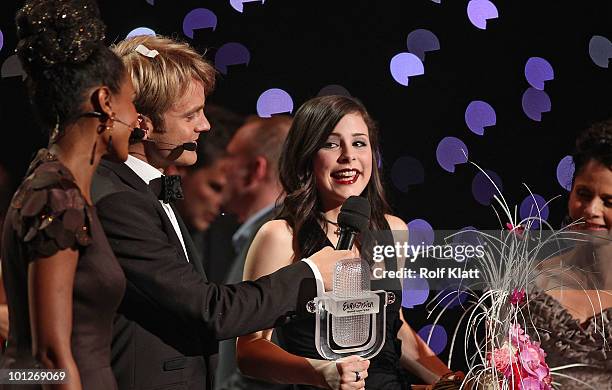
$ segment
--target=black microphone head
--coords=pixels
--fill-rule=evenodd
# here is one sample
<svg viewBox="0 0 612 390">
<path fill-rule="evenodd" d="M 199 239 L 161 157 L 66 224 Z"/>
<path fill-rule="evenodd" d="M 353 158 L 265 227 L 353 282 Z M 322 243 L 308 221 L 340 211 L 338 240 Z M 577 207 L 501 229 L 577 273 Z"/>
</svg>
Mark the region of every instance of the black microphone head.
<svg viewBox="0 0 612 390">
<path fill-rule="evenodd" d="M 371 209 L 369 202 L 367 199 L 360 196 L 351 196 L 345 201 L 340 210 L 338 218 L 338 224 L 343 228 L 348 228 L 357 232 L 361 232 L 367 229 L 369 224 Z"/>
<path fill-rule="evenodd" d="M 137 128 L 133 128 L 133 130 L 131 134 L 130 133 L 129 142 L 130 144 L 134 144 L 139 142 L 142 141 L 145 135 L 145 131 L 143 129 L 136 127 Z"/>
<path fill-rule="evenodd" d="M 184 143 L 180 146 L 182 146 L 184 150 L 191 151 L 196 151 L 197 147 L 197 143 L 195 142 L 186 142 L 188 143 Z"/>
</svg>

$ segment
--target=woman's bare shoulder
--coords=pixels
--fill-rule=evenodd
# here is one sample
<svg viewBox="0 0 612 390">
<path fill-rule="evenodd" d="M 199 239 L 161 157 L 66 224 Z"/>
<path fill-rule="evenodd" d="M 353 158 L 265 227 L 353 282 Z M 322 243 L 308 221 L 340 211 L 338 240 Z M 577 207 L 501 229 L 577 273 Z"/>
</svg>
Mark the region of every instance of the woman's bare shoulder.
<svg viewBox="0 0 612 390">
<path fill-rule="evenodd" d="M 283 243 L 292 242 L 293 234 L 292 228 L 290 226 L 285 220 L 272 220 L 265 223 L 260 229 L 257 234 L 263 238 L 274 242 Z"/>
<path fill-rule="evenodd" d="M 391 230 L 407 230 L 407 224 L 400 218 L 396 216 L 389 214 L 385 214 L 385 218 L 390 226 Z"/>
<path fill-rule="evenodd" d="M 244 272 L 244 279 L 254 279 L 273 272 L 287 265 L 290 265 L 294 260 L 294 255 L 292 243 L 292 230 L 286 221 L 282 220 L 273 220 L 264 224 L 257 233 L 248 251 Z"/>
</svg>

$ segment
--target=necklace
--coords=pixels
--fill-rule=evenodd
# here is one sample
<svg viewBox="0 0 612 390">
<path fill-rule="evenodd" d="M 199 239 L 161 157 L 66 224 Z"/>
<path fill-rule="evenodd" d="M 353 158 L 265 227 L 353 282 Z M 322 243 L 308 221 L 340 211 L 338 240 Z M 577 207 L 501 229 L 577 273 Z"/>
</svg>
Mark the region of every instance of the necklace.
<svg viewBox="0 0 612 390">
<path fill-rule="evenodd" d="M 327 222 L 337 227 L 333 233 L 337 235 L 340 235 L 341 230 L 339 226 L 338 222 L 335 222 L 330 220 L 326 218 L 324 218 L 326 222 Z"/>
</svg>

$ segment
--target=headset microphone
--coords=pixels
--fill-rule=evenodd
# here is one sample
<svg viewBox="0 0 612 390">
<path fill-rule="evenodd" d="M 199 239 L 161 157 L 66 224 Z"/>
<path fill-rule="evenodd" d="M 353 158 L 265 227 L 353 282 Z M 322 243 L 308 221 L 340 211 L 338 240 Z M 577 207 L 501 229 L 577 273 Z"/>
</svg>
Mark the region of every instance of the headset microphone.
<svg viewBox="0 0 612 390">
<path fill-rule="evenodd" d="M 153 139 L 145 139 L 141 141 L 147 142 L 151 142 L 157 144 L 155 145 L 160 144 L 174 146 L 174 148 L 159 148 L 159 150 L 173 150 L 178 148 L 182 148 L 183 150 L 192 151 L 196 151 L 197 147 L 197 142 L 194 141 L 181 144 L 176 144 L 164 142 Z"/>
<path fill-rule="evenodd" d="M 134 128 L 129 138 L 129 144 L 134 144 L 142 141 L 146 133 L 143 129 L 137 127 L 135 128 Z"/>
<path fill-rule="evenodd" d="M 133 127 L 125 122 L 115 117 L 113 120 L 128 127 L 132 128 L 132 131 L 129 137 L 129 144 L 134 144 L 140 142 L 145 137 L 146 131 L 138 127 Z M 107 116 L 107 115 L 97 111 L 84 112 L 81 116 L 86 116 L 99 118 L 103 118 Z"/>
<path fill-rule="evenodd" d="M 153 139 L 144 139 L 146 132 L 144 129 L 138 127 L 134 127 L 117 118 L 112 119 L 117 122 L 125 125 L 133 129 L 129 138 L 129 143 L 134 144 L 142 141 L 173 146 L 175 148 L 168 148 L 164 149 L 160 148 L 160 150 L 173 150 L 179 148 L 189 151 L 197 151 L 197 142 L 193 141 L 180 144 L 176 144 L 164 142 Z M 84 112 L 86 113 L 80 114 L 83 116 L 87 116 L 101 118 L 107 116 L 100 112 L 96 111 Z"/>
</svg>

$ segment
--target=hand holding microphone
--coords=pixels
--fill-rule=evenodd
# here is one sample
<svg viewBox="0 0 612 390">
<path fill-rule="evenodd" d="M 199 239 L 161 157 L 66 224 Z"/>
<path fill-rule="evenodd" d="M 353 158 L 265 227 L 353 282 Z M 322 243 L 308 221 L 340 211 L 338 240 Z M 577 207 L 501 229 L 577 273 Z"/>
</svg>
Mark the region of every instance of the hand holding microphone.
<svg viewBox="0 0 612 390">
<path fill-rule="evenodd" d="M 308 362 L 321 377 L 320 387 L 327 388 L 333 390 L 359 390 L 365 388 L 365 381 L 368 376 L 368 369 L 371 362 L 358 356 L 351 356 L 335 361 L 322 360 L 306 358 Z"/>
<path fill-rule="evenodd" d="M 365 380 L 368 376 L 368 369 L 371 361 L 363 359 L 358 356 L 350 356 L 335 362 L 340 378 L 340 384 L 339 388 L 343 390 L 346 389 L 360 389 L 365 388 Z"/>
</svg>

